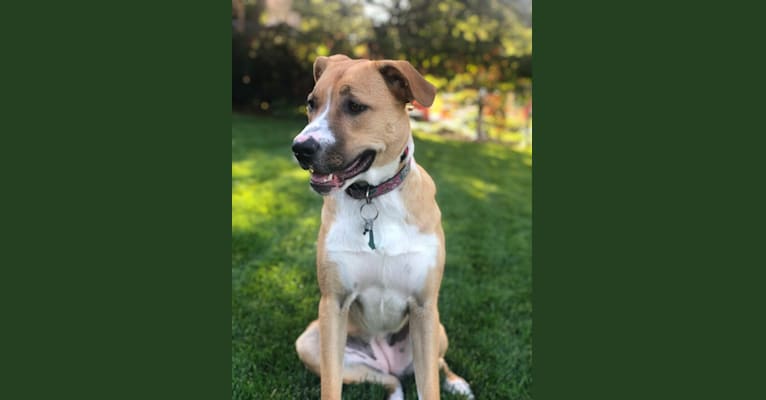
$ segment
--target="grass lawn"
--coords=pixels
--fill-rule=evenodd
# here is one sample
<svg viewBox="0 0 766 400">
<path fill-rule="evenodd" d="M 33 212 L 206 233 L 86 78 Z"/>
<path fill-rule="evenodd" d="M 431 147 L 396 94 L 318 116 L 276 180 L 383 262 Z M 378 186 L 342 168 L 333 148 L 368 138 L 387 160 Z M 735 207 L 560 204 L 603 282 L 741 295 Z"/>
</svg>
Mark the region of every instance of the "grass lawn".
<svg viewBox="0 0 766 400">
<path fill-rule="evenodd" d="M 438 187 L 437 199 L 442 211 L 447 247 L 445 272 L 439 299 L 440 316 L 451 341 L 446 357 L 451 368 L 470 383 L 477 399 L 531 399 L 531 341 L 532 319 L 531 285 L 531 156 L 498 144 L 449 141 L 416 133 L 416 159 L 432 176 Z M 232 399 L 319 399 L 319 379 L 303 366 L 294 349 L 294 341 L 316 315 L 319 298 L 315 267 L 315 250 L 322 199 L 308 188 L 309 173 L 300 169 L 292 159 L 290 148 L 292 138 L 304 125 L 306 121 L 232 115 Z M 344 399 L 385 399 L 385 392 L 379 385 L 344 385 Z M 404 380 L 405 398 L 417 399 L 414 377 Z M 443 399 L 460 398 L 444 393 Z"/>
</svg>

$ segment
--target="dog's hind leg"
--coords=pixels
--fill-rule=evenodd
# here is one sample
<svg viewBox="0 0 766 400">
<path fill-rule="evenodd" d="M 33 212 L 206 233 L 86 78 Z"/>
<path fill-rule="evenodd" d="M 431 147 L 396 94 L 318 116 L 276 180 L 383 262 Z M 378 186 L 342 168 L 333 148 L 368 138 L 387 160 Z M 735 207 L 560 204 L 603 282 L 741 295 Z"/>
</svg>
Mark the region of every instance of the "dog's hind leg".
<svg viewBox="0 0 766 400">
<path fill-rule="evenodd" d="M 344 366 L 343 375 L 343 384 L 369 382 L 379 384 L 384 386 L 388 393 L 388 400 L 404 400 L 403 391 L 399 379 L 392 375 L 381 372 L 363 363 Z"/>
<path fill-rule="evenodd" d="M 308 326 L 304 332 L 300 335 L 295 344 L 297 353 L 307 368 L 316 374 L 321 376 L 319 367 L 320 363 L 319 338 L 319 327 L 318 320 L 313 320 Z"/>
<path fill-rule="evenodd" d="M 439 367 L 445 372 L 445 380 L 443 386 L 444 390 L 450 393 L 462 395 L 468 399 L 473 400 L 474 396 L 468 383 L 461 377 L 450 370 L 444 358 L 439 358 Z"/>
<path fill-rule="evenodd" d="M 440 323 L 440 349 L 439 368 L 445 373 L 445 380 L 443 386 L 444 390 L 450 393 L 462 395 L 469 400 L 473 400 L 474 396 L 467 381 L 450 370 L 444 358 L 444 356 L 448 347 L 448 341 L 444 327 Z"/>
<path fill-rule="evenodd" d="M 399 380 L 396 376 L 380 371 L 372 366 L 377 362 L 374 355 L 364 349 L 365 343 L 349 337 L 345 351 L 342 378 L 344 384 L 368 382 L 383 385 L 388 393 L 388 400 L 404 400 L 403 391 Z M 301 360 L 311 371 L 320 376 L 320 355 L 319 326 L 318 321 L 313 321 L 296 341 L 296 349 Z"/>
</svg>

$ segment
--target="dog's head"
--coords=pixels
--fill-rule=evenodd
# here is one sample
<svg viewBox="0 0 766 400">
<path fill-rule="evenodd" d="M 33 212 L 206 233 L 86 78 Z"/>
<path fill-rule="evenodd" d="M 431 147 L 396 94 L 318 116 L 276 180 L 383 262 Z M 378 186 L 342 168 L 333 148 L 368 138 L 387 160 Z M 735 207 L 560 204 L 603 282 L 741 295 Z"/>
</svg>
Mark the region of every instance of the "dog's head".
<svg viewBox="0 0 766 400">
<path fill-rule="evenodd" d="M 311 186 L 317 192 L 324 195 L 343 188 L 357 181 L 365 181 L 373 185 L 377 184 L 395 174 L 399 166 L 401 155 L 410 138 L 410 128 L 406 104 L 414 100 L 427 107 L 433 103 L 436 89 L 422 77 L 409 62 L 388 60 L 353 60 L 343 55 L 334 55 L 329 57 L 318 57 L 313 66 L 315 85 L 307 100 L 308 125 L 295 137 L 292 148 L 296 158 L 302 168 L 311 170 Z"/>
</svg>

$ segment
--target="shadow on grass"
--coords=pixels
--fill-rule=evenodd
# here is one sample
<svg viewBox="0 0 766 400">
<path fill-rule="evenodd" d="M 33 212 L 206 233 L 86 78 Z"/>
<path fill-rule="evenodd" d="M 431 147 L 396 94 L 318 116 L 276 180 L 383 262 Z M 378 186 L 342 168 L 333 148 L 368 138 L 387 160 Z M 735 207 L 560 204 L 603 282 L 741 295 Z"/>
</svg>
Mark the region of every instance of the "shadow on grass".
<svg viewBox="0 0 766 400">
<path fill-rule="evenodd" d="M 531 384 L 531 171 L 527 155 L 514 152 L 502 145 L 444 141 L 433 137 L 419 136 L 416 140 L 416 160 L 433 176 L 438 188 L 437 198 L 442 210 L 447 246 L 446 268 L 440 296 L 440 315 L 450 337 L 450 349 L 447 355 L 451 368 L 470 381 L 478 398 L 528 398 Z M 316 282 L 315 249 L 322 200 L 308 188 L 308 172 L 300 170 L 292 159 L 289 146 L 293 136 L 302 128 L 304 121 L 269 119 L 233 116 L 232 130 L 232 397 L 236 399 L 276 398 L 319 398 L 319 380 L 299 362 L 293 347 L 294 340 L 311 320 L 315 319 L 319 293 Z M 384 398 L 384 389 L 373 385 L 355 385 L 344 388 L 344 399 Z M 407 398 L 416 398 L 413 378 L 405 380 Z"/>
</svg>

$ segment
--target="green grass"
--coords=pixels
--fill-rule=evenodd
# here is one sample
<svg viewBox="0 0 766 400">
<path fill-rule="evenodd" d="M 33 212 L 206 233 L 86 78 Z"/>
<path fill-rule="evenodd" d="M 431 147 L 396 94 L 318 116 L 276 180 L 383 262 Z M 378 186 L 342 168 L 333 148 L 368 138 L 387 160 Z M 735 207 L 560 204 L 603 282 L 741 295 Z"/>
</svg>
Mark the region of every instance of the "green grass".
<svg viewBox="0 0 766 400">
<path fill-rule="evenodd" d="M 416 133 L 416 160 L 433 176 L 438 188 L 437 199 L 442 210 L 447 246 L 446 267 L 439 300 L 440 314 L 450 339 L 450 346 L 446 358 L 451 368 L 470 382 L 477 399 L 530 399 L 531 376 L 531 156 L 497 144 L 448 141 Z M 319 399 L 319 379 L 305 368 L 294 351 L 294 341 L 316 314 L 319 297 L 315 267 L 315 247 L 322 200 L 308 186 L 308 172 L 302 171 L 292 159 L 290 149 L 291 138 L 303 127 L 304 121 L 249 117 L 233 115 L 232 125 L 232 399 Z M 344 399 L 385 399 L 385 390 L 375 385 L 344 385 Z M 406 399 L 417 399 L 414 377 L 404 381 Z M 459 397 L 443 394 L 445 400 Z"/>
</svg>

